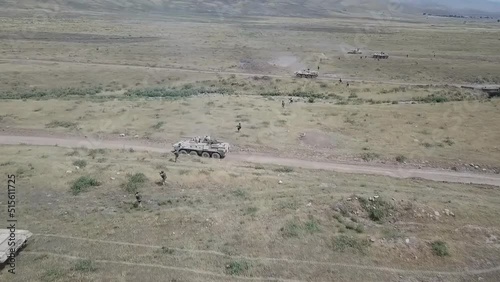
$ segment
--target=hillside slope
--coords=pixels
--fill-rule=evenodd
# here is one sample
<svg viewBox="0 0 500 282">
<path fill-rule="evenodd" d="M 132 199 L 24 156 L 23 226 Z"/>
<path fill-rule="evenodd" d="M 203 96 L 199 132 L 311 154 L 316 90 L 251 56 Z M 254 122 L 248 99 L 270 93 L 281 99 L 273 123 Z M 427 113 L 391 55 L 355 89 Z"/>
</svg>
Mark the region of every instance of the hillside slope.
<svg viewBox="0 0 500 282">
<path fill-rule="evenodd" d="M 55 12 L 106 12 L 135 13 L 139 12 L 148 13 L 163 13 L 167 14 L 194 13 L 234 16 L 277 16 L 322 17 L 343 14 L 358 14 L 373 15 L 380 14 L 396 16 L 403 14 L 439 13 L 448 14 L 456 13 L 467 14 L 500 14 L 500 2 L 493 2 L 489 0 L 478 0 L 474 1 L 462 0 L 84 0 L 0 0 L 0 6 L 2 10 L 13 9 L 31 10 L 36 9 Z"/>
<path fill-rule="evenodd" d="M 83 1 L 79 0 L 47 0 L 43 1 L 31 0 L 0 0 L 0 7 L 7 9 L 42 9 L 48 11 L 58 12 L 62 11 L 69 12 L 82 12 L 86 11 L 101 12 L 118 12 L 177 13 L 198 13 L 220 15 L 247 16 L 284 16 L 317 17 L 330 16 L 334 14 L 364 13 L 388 11 L 390 9 L 389 0 L 273 0 L 269 1 L 263 0 L 218 0 L 214 1 L 200 0 L 90 0 Z"/>
</svg>

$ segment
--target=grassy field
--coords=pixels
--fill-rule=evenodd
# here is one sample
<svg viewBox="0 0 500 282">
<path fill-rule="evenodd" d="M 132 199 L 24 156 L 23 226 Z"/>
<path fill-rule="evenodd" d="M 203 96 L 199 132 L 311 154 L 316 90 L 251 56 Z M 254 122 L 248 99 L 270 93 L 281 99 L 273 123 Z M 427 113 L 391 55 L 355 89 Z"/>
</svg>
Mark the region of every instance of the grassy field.
<svg viewBox="0 0 500 282">
<path fill-rule="evenodd" d="M 287 97 L 244 95 L 222 95 L 210 94 L 173 100 L 132 98 L 113 101 L 86 101 L 82 99 L 71 100 L 5 100 L 0 105 L 2 128 L 6 130 L 26 129 L 84 135 L 105 136 L 118 138 L 120 134 L 170 144 L 179 140 L 183 136 L 211 135 L 229 142 L 235 150 L 277 154 L 281 156 L 326 159 L 342 159 L 367 161 L 404 162 L 466 169 L 471 162 L 489 170 L 498 170 L 500 151 L 498 147 L 499 129 L 491 123 L 498 115 L 498 100 L 468 101 L 428 104 L 371 104 L 367 103 L 357 104 L 356 99 L 389 99 L 399 93 L 376 94 L 360 91 L 356 98 L 347 99 L 349 91 L 345 93 L 347 105 L 343 105 L 332 99 L 315 99 L 313 104 L 305 97 L 289 105 Z M 236 124 L 242 122 L 242 132 L 236 133 Z M 287 100 L 285 108 L 281 107 L 281 100 Z M 408 90 L 413 93 L 417 97 L 418 91 Z M 402 91 L 401 95 L 412 95 Z"/>
<path fill-rule="evenodd" d="M 132 17 L 126 21 L 114 18 L 77 16 L 70 18 L 53 15 L 36 17 L 3 17 L 0 23 L 0 52 L 2 83 L 0 90 L 18 90 L 33 87 L 52 88 L 64 85 L 113 84 L 114 89 L 132 87 L 138 85 L 170 85 L 176 81 L 188 82 L 207 79 L 207 74 L 189 73 L 152 68 L 177 68 L 290 76 L 294 71 L 304 68 L 316 69 L 319 64 L 322 77 L 358 78 L 376 80 L 392 80 L 405 82 L 466 83 L 498 83 L 500 74 L 497 67 L 500 59 L 496 48 L 499 30 L 484 23 L 472 23 L 464 26 L 461 21 L 440 21 L 421 19 L 414 23 L 379 20 L 339 18 L 335 19 L 243 18 L 220 18 L 216 17 L 178 18 L 173 17 L 145 19 Z M 363 56 L 382 51 L 392 55 L 389 60 L 360 59 L 358 55 L 346 55 L 347 51 L 357 47 L 364 51 Z"/>
<path fill-rule="evenodd" d="M 493 267 L 500 258 L 497 251 L 499 231 L 498 190 L 483 186 L 471 186 L 342 174 L 322 171 L 295 170 L 284 167 L 246 165 L 187 157 L 174 164 L 167 156 L 158 156 L 143 152 L 100 150 L 65 149 L 52 147 L 2 146 L 1 175 L 16 174 L 18 228 L 28 229 L 37 234 L 17 259 L 18 274 L 8 281 L 125 281 L 136 279 L 175 281 L 229 281 L 247 279 L 274 278 L 307 281 L 347 280 L 352 281 L 398 281 L 403 277 L 409 281 L 413 279 L 457 281 L 484 279 L 493 282 L 497 277 L 494 272 L 475 275 L 463 274 L 418 273 L 419 270 L 452 272 Z M 143 207 L 134 207 L 134 191 L 139 191 L 143 197 Z M 159 170 L 166 170 L 168 177 L 166 186 L 160 186 Z M 382 270 L 375 267 L 393 268 L 400 270 Z M 375 268 L 368 271 L 360 266 Z M 4 209 L 6 202 L 2 200 L 0 204 Z M 2 271 L 0 278 L 8 275 Z"/>
<path fill-rule="evenodd" d="M 500 83 L 498 44 L 500 31 L 484 21 L 464 24 L 462 20 L 413 18 L 404 21 L 341 17 L 322 19 L 315 18 L 194 16 L 182 17 L 87 15 L 45 14 L 30 15 L 16 11 L 0 11 L 0 128 L 5 134 L 56 135 L 81 135 L 147 140 L 170 146 L 184 136 L 210 135 L 230 143 L 233 151 L 260 153 L 292 158 L 389 163 L 412 166 L 431 166 L 500 174 L 500 153 L 499 100 L 453 85 L 475 83 Z M 500 226 L 499 191 L 486 186 L 451 184 L 347 174 L 181 157 L 178 163 L 170 162 L 172 156 L 141 152 L 20 146 L 0 146 L 0 174 L 16 174 L 19 227 L 37 234 L 18 258 L 18 274 L 12 277 L 5 271 L 0 272 L 0 280 L 19 281 L 229 281 L 240 280 L 287 281 L 498 281 L 499 271 L 471 271 L 498 267 Z M 293 78 L 293 72 L 307 67 L 315 70 L 320 67 L 320 79 L 310 80 Z M 384 50 L 391 59 L 378 61 L 363 57 Z M 168 172 L 167 186 L 158 185 L 160 169 Z M 143 194 L 143 207 L 135 206 L 134 191 Z M 352 48 L 361 48 L 364 56 L 345 54 Z M 0 208 L 6 209 L 6 196 L 1 192 Z M 243 129 L 238 133 L 235 126 L 241 121 Z M 51 1 L 39 4 L 46 9 Z"/>
</svg>

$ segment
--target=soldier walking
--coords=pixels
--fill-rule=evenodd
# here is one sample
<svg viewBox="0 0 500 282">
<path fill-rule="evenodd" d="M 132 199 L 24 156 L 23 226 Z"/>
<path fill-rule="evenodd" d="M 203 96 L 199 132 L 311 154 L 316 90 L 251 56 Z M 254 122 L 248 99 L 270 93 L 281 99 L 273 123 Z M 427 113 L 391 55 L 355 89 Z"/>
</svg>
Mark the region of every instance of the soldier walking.
<svg viewBox="0 0 500 282">
<path fill-rule="evenodd" d="M 241 123 L 240 121 L 237 126 L 237 131 L 240 132 L 241 128 L 242 128 Z"/>
<path fill-rule="evenodd" d="M 285 103 L 282 99 L 282 108 L 286 107 L 285 106 Z"/>
<path fill-rule="evenodd" d="M 174 162 L 177 162 L 178 156 L 179 158 L 179 151 L 177 150 L 174 151 L 174 155 L 175 157 Z"/>
<path fill-rule="evenodd" d="M 164 171 L 162 171 L 161 170 L 160 175 L 162 179 L 162 185 L 165 185 L 166 183 L 166 179 L 167 177 Z"/>
<path fill-rule="evenodd" d="M 140 194 L 138 193 L 140 192 L 136 192 L 135 195 L 137 203 L 137 206 L 142 207 L 142 203 L 140 202 L 142 202 L 141 198 L 142 198 Z"/>
</svg>

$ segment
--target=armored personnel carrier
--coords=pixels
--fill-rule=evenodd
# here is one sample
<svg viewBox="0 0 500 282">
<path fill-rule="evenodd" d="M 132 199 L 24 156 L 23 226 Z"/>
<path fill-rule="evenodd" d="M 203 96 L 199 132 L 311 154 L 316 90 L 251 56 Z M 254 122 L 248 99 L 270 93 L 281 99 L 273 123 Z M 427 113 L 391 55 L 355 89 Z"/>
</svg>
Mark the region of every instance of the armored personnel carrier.
<svg viewBox="0 0 500 282">
<path fill-rule="evenodd" d="M 212 139 L 209 135 L 204 137 L 192 137 L 191 139 L 178 142 L 173 145 L 174 150 L 173 152 L 177 151 L 181 154 L 187 154 L 209 158 L 220 159 L 224 158 L 229 151 L 229 143 L 221 142 L 215 139 Z"/>
<path fill-rule="evenodd" d="M 377 59 L 388 59 L 389 57 L 389 55 L 383 52 L 379 53 L 376 53 L 372 55 L 372 58 Z"/>
<path fill-rule="evenodd" d="M 26 230 L 15 230 L 15 232 L 11 234 L 11 231 L 8 229 L 0 229 L 0 265 L 4 263 L 9 264 L 9 260 L 19 252 L 26 244 L 28 240 L 33 234 Z"/>
<path fill-rule="evenodd" d="M 305 70 L 303 70 L 295 72 L 295 76 L 297 77 L 304 78 L 314 78 L 318 77 L 318 72 L 314 71 L 312 71 L 309 69 Z"/>
<path fill-rule="evenodd" d="M 348 51 L 348 54 L 362 54 L 362 53 L 359 48 L 355 49 L 354 49 L 350 51 Z"/>
</svg>

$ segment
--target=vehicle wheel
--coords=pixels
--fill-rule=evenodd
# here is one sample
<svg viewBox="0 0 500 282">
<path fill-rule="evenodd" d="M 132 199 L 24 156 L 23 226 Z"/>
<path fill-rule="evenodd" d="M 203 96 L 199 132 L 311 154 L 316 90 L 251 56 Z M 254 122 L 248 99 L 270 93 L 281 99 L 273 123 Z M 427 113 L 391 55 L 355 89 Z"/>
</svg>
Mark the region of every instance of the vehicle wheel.
<svg viewBox="0 0 500 282">
<path fill-rule="evenodd" d="M 212 156 L 212 158 L 216 159 L 220 159 L 220 154 L 218 153 L 213 153 Z"/>
<path fill-rule="evenodd" d="M 211 155 L 207 152 L 202 152 L 202 155 L 201 156 L 205 158 L 209 158 L 210 156 Z"/>
<path fill-rule="evenodd" d="M 189 154 L 193 156 L 198 156 L 198 153 L 195 151 L 191 151 Z"/>
<path fill-rule="evenodd" d="M 189 153 L 185 150 L 180 150 L 179 153 L 182 154 L 187 154 Z"/>
</svg>

